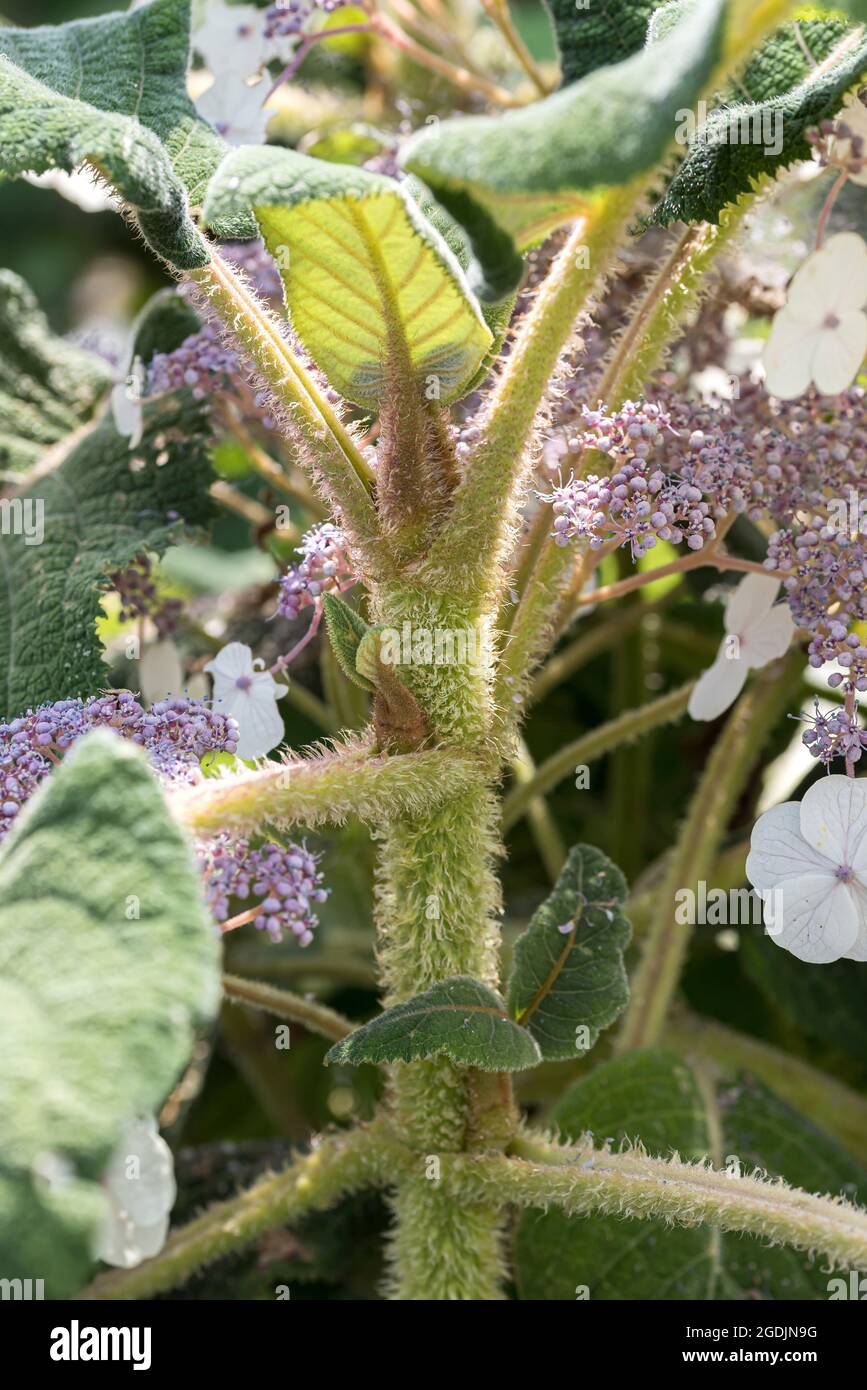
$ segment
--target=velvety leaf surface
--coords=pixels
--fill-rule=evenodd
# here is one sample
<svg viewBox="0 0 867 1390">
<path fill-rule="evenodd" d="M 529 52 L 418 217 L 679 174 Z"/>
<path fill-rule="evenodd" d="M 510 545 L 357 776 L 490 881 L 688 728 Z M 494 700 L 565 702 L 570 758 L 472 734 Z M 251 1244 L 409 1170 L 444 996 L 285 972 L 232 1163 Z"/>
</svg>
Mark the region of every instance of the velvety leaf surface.
<svg viewBox="0 0 867 1390">
<path fill-rule="evenodd" d="M 85 738 L 26 807 L 0 854 L 0 1112 L 0 1264 L 4 1277 L 45 1278 L 48 1297 L 69 1297 L 87 1274 L 94 1231 L 102 1210 L 99 1178 L 127 1120 L 158 1108 L 190 1056 L 197 1028 L 214 1013 L 219 996 L 218 943 L 202 903 L 199 875 L 186 840 L 168 813 L 163 797 L 140 752 L 106 730 Z"/>
<path fill-rule="evenodd" d="M 601 5 L 591 4 L 583 8 L 576 7 L 575 0 L 546 0 L 551 15 L 560 54 L 563 85 L 568 85 L 600 67 L 624 60 L 645 44 L 649 19 L 658 7 L 658 0 L 607 0 Z"/>
<path fill-rule="evenodd" d="M 9 270 L 0 270 L 0 471 L 21 472 L 35 463 L 47 450 L 89 418 L 96 403 L 111 384 L 112 374 L 107 362 L 53 334 L 27 282 Z"/>
<path fill-rule="evenodd" d="M 355 167 L 313 159 L 290 150 L 248 147 L 231 153 L 220 166 L 209 188 L 205 209 L 206 220 L 235 216 L 251 205 L 268 248 L 281 270 L 287 303 L 296 333 L 334 387 L 350 401 L 376 410 L 391 372 L 398 381 L 413 376 L 423 388 L 436 376 L 441 400 L 454 399 L 469 384 L 492 338 L 459 265 L 441 237 L 394 180 Z"/>
<path fill-rule="evenodd" d="M 597 1041 L 600 1031 L 620 1016 L 630 997 L 623 957 L 632 930 L 622 911 L 628 887 L 620 870 L 600 851 L 588 845 L 574 846 L 552 893 L 534 914 L 527 931 L 517 942 L 508 994 L 509 1012 L 534 1035 L 545 1060 L 570 1060 L 587 1052 Z M 577 1037 L 578 1028 L 587 1028 L 586 1040 Z M 559 930 L 569 923 L 569 932 Z"/>
<path fill-rule="evenodd" d="M 154 0 L 133 10 L 54 26 L 0 29 L 0 171 L 12 175 L 58 168 L 72 171 L 86 161 L 99 170 L 134 212 L 147 239 L 157 251 L 181 269 L 206 263 L 208 253 L 188 213 L 188 202 L 200 204 L 207 182 L 227 147 L 197 112 L 186 91 L 190 20 L 190 0 Z M 248 215 L 220 225 L 221 235 L 251 235 L 254 227 Z"/>
<path fill-rule="evenodd" d="M 734 100 L 712 112 L 689 146 L 687 156 L 649 220 L 665 226 L 676 220 L 717 222 L 724 207 L 755 186 L 756 181 L 796 162 L 810 158 L 811 147 L 805 138 L 805 130 L 838 113 L 846 92 L 867 73 L 867 35 L 845 43 L 846 23 L 838 15 L 800 21 L 800 34 L 815 62 L 811 64 L 790 24 L 770 37 L 751 61 L 740 80 L 737 94 L 748 93 L 752 101 Z M 824 64 L 834 51 L 842 55 L 829 67 Z"/>
<path fill-rule="evenodd" d="M 501 1001 L 494 991 L 470 977 L 456 977 L 438 984 L 423 994 L 387 1010 L 332 1047 L 326 1057 L 326 1062 L 352 1065 L 406 1061 L 443 1055 L 455 1062 L 489 1071 L 517 1071 L 536 1065 L 540 1059 L 538 1048 L 529 1033 L 509 1019 Z"/>
<path fill-rule="evenodd" d="M 625 182 L 657 162 L 673 138 L 676 112 L 693 101 L 712 71 L 719 54 L 726 5 L 723 0 L 709 0 L 680 13 L 679 21 L 652 44 L 620 62 L 597 70 L 544 100 L 502 115 L 453 118 L 412 136 L 403 150 L 403 165 L 426 183 L 438 200 L 468 233 L 477 262 L 471 281 L 482 299 L 498 299 L 515 287 L 523 271 L 518 251 L 541 239 L 547 232 L 586 207 L 590 192 Z"/>
<path fill-rule="evenodd" d="M 596 1146 L 639 1140 L 650 1154 L 693 1161 L 711 1153 L 716 1167 L 724 1167 L 736 1183 L 740 1174 L 760 1168 L 810 1192 L 838 1194 L 862 1200 L 867 1187 L 867 1173 L 841 1148 L 749 1075 L 722 1082 L 696 1076 L 688 1064 L 669 1051 L 638 1052 L 605 1063 L 569 1088 L 551 1115 L 562 1138 L 576 1140 L 589 1130 Z M 575 1300 L 577 1286 L 587 1286 L 590 1300 L 652 1300 L 769 1298 L 774 1299 L 827 1298 L 828 1275 L 819 1260 L 811 1266 L 803 1255 L 783 1247 L 769 1247 L 757 1238 L 718 1232 L 709 1227 L 677 1228 L 660 1221 L 634 1223 L 610 1217 L 571 1218 L 554 1211 L 523 1215 L 515 1238 L 519 1289 L 522 1299 Z"/>
<path fill-rule="evenodd" d="M 107 683 L 94 623 L 100 614 L 100 587 L 108 574 L 125 567 L 145 549 L 159 553 L 180 537 L 184 522 L 195 527 L 208 521 L 213 509 L 207 491 L 212 474 L 208 456 L 209 428 L 203 408 L 184 391 L 145 404 L 142 443 L 131 451 L 129 439 L 116 430 L 109 409 L 53 470 L 37 480 L 19 497 L 21 526 L 0 537 L 0 710 L 7 718 L 45 701 L 95 693 Z M 177 308 L 161 295 L 152 310 L 159 320 L 140 320 L 137 341 L 145 334 L 151 347 L 166 343 L 183 328 Z"/>
<path fill-rule="evenodd" d="M 323 598 L 324 615 L 329 638 L 336 657 L 344 673 L 352 682 L 369 691 L 375 688 L 372 682 L 356 669 L 356 657 L 360 643 L 369 629 L 363 619 L 343 600 L 337 595 L 326 593 Z"/>
</svg>

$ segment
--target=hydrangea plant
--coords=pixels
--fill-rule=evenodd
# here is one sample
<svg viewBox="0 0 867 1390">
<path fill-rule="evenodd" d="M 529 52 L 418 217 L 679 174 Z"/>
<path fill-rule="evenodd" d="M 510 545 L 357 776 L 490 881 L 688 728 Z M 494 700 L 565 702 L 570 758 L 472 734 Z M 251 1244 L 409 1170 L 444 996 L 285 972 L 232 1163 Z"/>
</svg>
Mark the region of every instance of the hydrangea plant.
<svg viewBox="0 0 867 1390">
<path fill-rule="evenodd" d="M 827 1297 L 827 1269 L 867 1270 L 867 1103 L 854 1086 L 771 1041 L 683 1011 L 697 926 L 737 922 L 694 909 L 698 889 L 754 884 L 775 964 L 753 922 L 754 978 L 806 961 L 813 979 L 867 959 L 867 859 L 858 700 L 867 688 L 867 555 L 859 500 L 866 469 L 867 253 L 856 200 L 867 179 L 867 33 L 855 12 L 769 0 L 679 0 L 582 6 L 549 0 L 557 58 L 531 52 L 504 0 L 453 17 L 444 7 L 302 0 L 264 7 L 209 1 L 190 14 L 189 0 L 146 0 L 127 11 L 50 27 L 0 29 L 0 170 L 119 213 L 165 279 L 112 352 L 53 334 L 30 288 L 10 271 L 0 275 L 3 494 L 0 545 L 0 1112 L 0 1268 L 6 1277 L 45 1278 L 53 1297 L 142 1298 L 173 1290 L 281 1227 L 302 1228 L 371 1188 L 387 1198 L 383 1292 L 406 1301 L 659 1297 Z M 222 995 L 221 1029 L 279 1110 L 288 1082 L 243 1049 L 248 1006 L 273 1020 L 272 1050 L 314 1034 L 357 1119 L 336 1105 L 278 1169 L 167 1228 L 177 1189 L 167 1136 L 203 1084 Z M 652 864 L 628 842 L 657 811 L 627 746 L 688 720 L 704 759 L 693 790 L 681 775 L 670 835 Z M 791 733 L 787 712 L 806 720 L 801 744 L 823 774 L 798 803 L 777 798 L 756 820 L 749 857 L 729 832 L 754 792 L 763 746 Z M 615 653 L 620 690 L 612 717 L 582 685 L 581 733 L 535 763 L 523 735 L 534 708 L 565 690 L 600 653 Z M 697 619 L 680 643 L 706 656 L 704 674 L 666 691 L 632 667 L 637 632 L 657 633 L 674 591 Z M 590 800 L 589 769 L 608 756 L 621 783 L 612 818 L 623 867 L 595 844 L 596 798 L 571 849 L 547 796 L 567 778 Z M 551 887 L 502 923 L 505 836 L 523 823 Z M 238 581 L 226 551 L 198 590 L 178 580 L 227 518 L 244 531 L 255 567 Z M 766 260 L 785 198 L 807 199 L 810 238 L 774 278 Z M 369 890 L 377 944 L 371 957 L 333 923 Z M 332 62 L 352 70 L 344 109 L 317 86 Z M 374 873 L 340 897 L 340 854 Z M 339 1013 L 327 1003 L 332 980 L 365 987 Z M 754 330 L 738 362 L 732 314 Z M 634 1227 L 659 1247 L 650 1272 Z M 703 576 L 725 617 L 697 601 Z M 307 971 L 313 993 L 285 988 Z"/>
</svg>

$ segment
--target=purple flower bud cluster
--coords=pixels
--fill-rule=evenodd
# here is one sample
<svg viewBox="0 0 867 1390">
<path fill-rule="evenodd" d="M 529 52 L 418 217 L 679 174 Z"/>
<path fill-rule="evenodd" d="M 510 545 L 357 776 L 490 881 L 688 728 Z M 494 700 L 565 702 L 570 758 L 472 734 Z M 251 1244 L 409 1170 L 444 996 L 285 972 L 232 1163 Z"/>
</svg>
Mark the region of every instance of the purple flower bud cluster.
<svg viewBox="0 0 867 1390">
<path fill-rule="evenodd" d="M 349 0 L 282 0 L 282 3 L 271 4 L 265 12 L 265 23 L 264 34 L 266 39 L 286 37 L 302 34 L 307 21 L 313 13 L 318 12 L 328 15 L 343 7 Z"/>
<path fill-rule="evenodd" d="M 856 714 L 841 708 L 823 715 L 816 700 L 814 715 L 802 717 L 809 726 L 802 735 L 803 742 L 811 754 L 827 766 L 834 759 L 840 757 L 852 762 L 858 761 L 867 745 L 867 732 L 859 727 Z"/>
<path fill-rule="evenodd" d="M 283 294 L 283 286 L 276 263 L 266 250 L 262 239 L 254 239 L 249 241 L 229 242 L 221 243 L 220 249 L 223 255 L 247 275 L 257 291 L 266 298 L 282 304 Z"/>
<path fill-rule="evenodd" d="M 170 637 L 176 630 L 178 620 L 184 604 L 178 599 L 159 599 L 150 559 L 146 554 L 138 557 L 126 570 L 116 572 L 108 577 L 112 588 L 118 592 L 121 601 L 120 620 L 124 622 L 142 618 L 151 618 L 160 638 Z"/>
<path fill-rule="evenodd" d="M 300 563 L 289 568 L 280 581 L 277 613 L 290 620 L 297 618 L 304 608 L 316 604 L 324 593 L 336 591 L 353 578 L 346 554 L 346 539 L 341 529 L 332 523 L 326 522 L 311 529 L 303 538 L 296 552 L 302 557 Z"/>
<path fill-rule="evenodd" d="M 203 867 L 208 905 L 216 920 L 223 922 L 230 918 L 232 898 L 245 903 L 251 896 L 259 900 L 251 912 L 251 919 L 256 927 L 266 931 L 273 941 L 282 941 L 284 932 L 290 932 L 302 948 L 309 945 L 318 922 L 313 904 L 324 902 L 328 895 L 315 857 L 303 844 L 290 844 L 284 847 L 269 842 L 255 849 L 245 840 L 232 841 L 227 835 L 223 834 L 200 846 L 198 851 Z"/>
<path fill-rule="evenodd" d="M 867 167 L 867 153 L 863 136 L 854 131 L 846 121 L 838 117 L 833 120 L 823 120 L 818 127 L 809 128 L 805 133 L 805 138 L 813 146 L 813 157 L 821 167 L 834 167 L 851 175 L 860 175 Z M 864 96 L 859 91 L 858 98 L 867 106 Z"/>
<path fill-rule="evenodd" d="M 159 702 L 147 711 L 129 691 L 117 691 L 83 700 L 71 699 L 44 705 L 0 725 L 0 838 L 4 837 L 24 803 L 76 740 L 95 728 L 109 728 L 144 748 L 155 771 L 168 783 L 194 781 L 202 755 L 210 751 L 235 752 L 239 735 L 235 719 L 211 710 L 205 703 L 180 697 Z"/>
<path fill-rule="evenodd" d="M 225 346 L 216 324 L 206 323 L 199 331 L 189 336 L 171 353 L 155 353 L 148 369 L 147 394 L 154 395 L 184 388 L 189 389 L 196 400 L 205 400 L 211 397 L 215 390 L 227 387 L 239 372 L 239 359 L 235 352 Z"/>
</svg>

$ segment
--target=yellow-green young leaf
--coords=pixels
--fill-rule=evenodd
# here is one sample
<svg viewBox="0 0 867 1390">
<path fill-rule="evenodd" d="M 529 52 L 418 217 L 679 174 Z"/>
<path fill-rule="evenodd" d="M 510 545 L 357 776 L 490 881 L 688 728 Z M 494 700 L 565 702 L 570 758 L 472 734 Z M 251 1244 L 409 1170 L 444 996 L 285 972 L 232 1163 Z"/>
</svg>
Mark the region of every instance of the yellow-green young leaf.
<svg viewBox="0 0 867 1390">
<path fill-rule="evenodd" d="M 509 1018 L 497 993 L 471 977 L 456 977 L 439 983 L 423 993 L 384 1012 L 329 1049 L 325 1062 L 353 1065 L 407 1061 L 444 1055 L 457 1063 L 489 1071 L 519 1071 L 534 1066 L 542 1059 L 533 1038 Z"/>
<path fill-rule="evenodd" d="M 373 682 L 362 672 L 357 669 L 356 658 L 360 644 L 370 629 L 360 616 L 339 596 L 326 593 L 323 597 L 323 608 L 328 635 L 337 660 L 347 678 L 369 692 L 375 689 Z"/>
<path fill-rule="evenodd" d="M 544 100 L 500 115 L 454 118 L 412 136 L 401 154 L 404 166 L 423 180 L 469 236 L 477 262 L 469 280 L 482 299 L 498 299 L 516 286 L 524 267 L 518 251 L 541 239 L 547 232 L 588 208 L 592 193 L 627 181 L 657 163 L 675 137 L 676 112 L 690 106 L 712 73 L 721 53 L 727 0 L 676 0 L 661 8 L 666 22 L 652 26 L 647 46 L 623 61 L 603 66 Z"/>
<path fill-rule="evenodd" d="M 105 360 L 54 335 L 28 284 L 9 270 L 0 271 L 0 472 L 18 473 L 35 464 L 46 450 L 72 432 L 87 419 L 112 382 L 112 373 Z"/>
<path fill-rule="evenodd" d="M 458 263 L 441 236 L 394 180 L 354 167 L 325 162 L 284 149 L 248 147 L 228 154 L 212 179 L 205 203 L 206 222 L 235 217 L 252 207 L 269 250 L 280 268 L 292 324 L 304 346 L 340 394 L 366 409 L 377 410 L 390 377 L 403 384 L 411 377 L 429 398 L 447 401 L 459 396 L 473 378 L 493 338 Z"/>
<path fill-rule="evenodd" d="M 190 25 L 190 0 L 153 0 L 135 9 L 57 26 L 0 29 L 0 173 L 14 176 L 57 168 L 70 171 L 87 162 L 99 170 L 133 211 L 149 243 L 179 269 L 207 263 L 207 251 L 187 208 L 200 203 L 208 181 L 227 146 L 198 114 L 186 91 Z M 216 228 L 220 235 L 252 236 L 255 227 L 248 213 Z"/>
<path fill-rule="evenodd" d="M 127 1122 L 138 1114 L 155 1114 L 189 1059 L 198 1029 L 213 1016 L 219 997 L 219 945 L 202 901 L 200 877 L 191 852 L 139 750 L 106 729 L 85 737 L 28 804 L 0 852 L 0 1205 L 0 1270 L 5 1278 L 44 1278 L 48 1297 L 71 1297 L 90 1272 L 93 1236 L 104 1210 L 99 1180 Z"/>
</svg>

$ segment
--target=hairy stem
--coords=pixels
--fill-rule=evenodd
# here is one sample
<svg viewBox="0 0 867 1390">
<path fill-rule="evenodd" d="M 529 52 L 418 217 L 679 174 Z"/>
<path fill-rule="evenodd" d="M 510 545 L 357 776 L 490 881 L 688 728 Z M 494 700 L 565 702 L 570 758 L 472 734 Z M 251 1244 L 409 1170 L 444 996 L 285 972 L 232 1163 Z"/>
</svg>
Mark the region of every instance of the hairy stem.
<svg viewBox="0 0 867 1390">
<path fill-rule="evenodd" d="M 324 1005 L 265 983 L 225 973 L 222 978 L 223 994 L 234 1002 L 248 1005 L 264 1012 L 302 1024 L 308 1030 L 330 1039 L 340 1040 L 353 1031 L 354 1025 L 340 1014 Z"/>
</svg>

